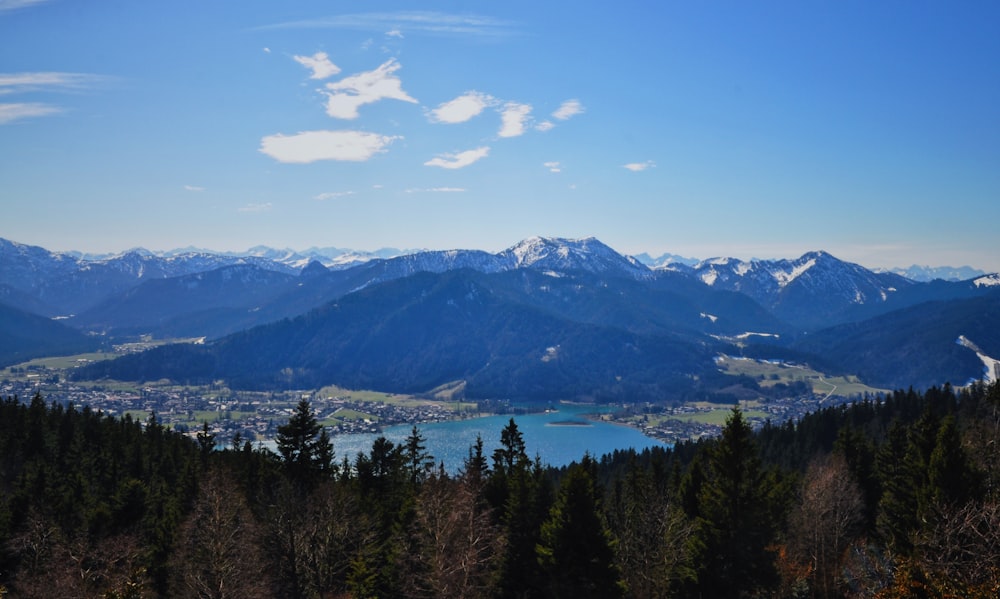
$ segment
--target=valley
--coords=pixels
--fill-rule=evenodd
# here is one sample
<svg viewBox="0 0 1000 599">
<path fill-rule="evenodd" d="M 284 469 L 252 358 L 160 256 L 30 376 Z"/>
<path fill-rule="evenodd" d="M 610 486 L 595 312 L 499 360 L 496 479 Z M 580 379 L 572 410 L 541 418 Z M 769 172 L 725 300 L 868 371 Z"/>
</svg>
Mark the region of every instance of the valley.
<svg viewBox="0 0 1000 599">
<path fill-rule="evenodd" d="M 221 439 L 270 439 L 299 399 L 310 399 L 333 434 L 369 431 L 400 423 L 432 422 L 475 415 L 531 410 L 564 401 L 610 407 L 602 417 L 642 429 L 647 435 L 672 441 L 716 433 L 727 409 L 739 404 L 753 422 L 793 420 L 815 409 L 903 387 L 961 386 L 984 377 L 984 355 L 1000 355 L 1000 290 L 991 274 L 968 280 L 916 281 L 892 272 L 875 272 L 816 250 L 795 259 L 741 261 L 729 258 L 649 264 L 619 253 L 597 240 L 533 237 L 498 253 L 458 250 L 366 255 L 344 251 L 333 258 L 259 249 L 239 256 L 190 250 L 157 255 L 140 250 L 91 258 L 0 240 L 0 368 L 4 368 L 2 393 L 27 397 L 40 390 L 47 398 L 145 419 L 151 414 L 178 430 L 192 432 L 207 421 Z M 376 389 L 367 394 L 345 389 Z"/>
<path fill-rule="evenodd" d="M 73 373 L 81 367 L 167 344 L 149 341 L 117 345 L 113 351 L 36 359 L 0 370 L 0 396 L 28 398 L 40 393 L 47 401 L 82 406 L 113 416 L 126 416 L 144 423 L 153 415 L 160 424 L 193 438 L 206 424 L 221 448 L 245 441 L 267 445 L 273 443 L 278 427 L 286 422 L 301 399 L 310 401 L 319 421 L 335 439 L 341 435 L 375 434 L 391 427 L 465 420 L 500 414 L 518 415 L 541 412 L 561 402 L 557 399 L 545 403 L 519 404 L 504 399 L 462 400 L 461 382 L 417 395 L 351 390 L 335 386 L 278 391 L 233 390 L 221 382 L 203 385 L 181 385 L 168 380 L 136 382 L 108 380 L 86 381 L 73 380 Z M 595 405 L 589 418 L 633 427 L 649 437 L 671 443 L 713 436 L 719 432 L 732 408 L 738 406 L 755 428 L 767 421 L 778 422 L 797 419 L 821 408 L 887 392 L 859 383 L 855 377 L 829 377 L 804 366 L 725 356 L 717 357 L 720 372 L 732 378 L 732 385 L 725 387 L 732 403 L 697 401 L 674 406 L 647 402 L 629 402 Z"/>
</svg>

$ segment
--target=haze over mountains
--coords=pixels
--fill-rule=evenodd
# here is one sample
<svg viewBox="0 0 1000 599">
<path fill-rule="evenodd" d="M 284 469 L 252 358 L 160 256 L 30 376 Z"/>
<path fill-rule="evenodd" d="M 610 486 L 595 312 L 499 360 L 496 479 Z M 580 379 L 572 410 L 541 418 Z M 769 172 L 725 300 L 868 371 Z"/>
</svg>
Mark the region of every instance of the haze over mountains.
<svg viewBox="0 0 1000 599">
<path fill-rule="evenodd" d="M 207 338 L 205 345 L 173 345 L 83 369 L 80 376 L 136 379 L 219 380 L 254 388 L 319 386 L 330 383 L 416 393 L 461 380 L 469 396 L 540 400 L 558 398 L 675 400 L 725 393 L 713 359 L 721 353 L 808 362 L 831 373 L 858 374 L 869 384 L 885 387 L 961 384 L 984 375 L 984 359 L 957 340 L 964 335 L 986 356 L 1000 356 L 1000 277 L 976 274 L 968 279 L 919 281 L 894 272 L 874 272 L 817 250 L 795 259 L 743 261 L 727 258 L 700 261 L 625 257 L 594 238 L 575 240 L 535 237 L 497 253 L 471 250 L 360 253 L 332 249 L 297 252 L 256 248 L 240 256 L 188 250 L 155 254 L 140 249 L 97 259 L 0 240 L 1 365 L 26 358 L 147 335 L 157 338 Z M 21 341 L 32 330 L 38 348 Z"/>
</svg>

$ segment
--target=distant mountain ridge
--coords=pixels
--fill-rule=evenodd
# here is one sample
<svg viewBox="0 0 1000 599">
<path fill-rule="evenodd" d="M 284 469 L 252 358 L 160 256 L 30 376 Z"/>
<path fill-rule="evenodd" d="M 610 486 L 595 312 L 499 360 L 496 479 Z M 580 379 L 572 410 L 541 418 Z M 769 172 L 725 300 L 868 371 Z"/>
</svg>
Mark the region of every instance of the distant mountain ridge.
<svg viewBox="0 0 1000 599">
<path fill-rule="evenodd" d="M 857 330 L 886 331 L 926 320 L 923 326 L 973 338 L 990 355 L 1000 355 L 1000 341 L 972 326 L 976 309 L 991 310 L 1000 277 L 986 274 L 971 280 L 917 282 L 893 273 L 875 272 L 818 250 L 794 259 L 745 261 L 722 257 L 689 264 L 679 261 L 653 268 L 638 259 L 621 254 L 594 238 L 532 237 L 496 253 L 474 250 L 423 251 L 335 266 L 307 259 L 293 252 L 254 248 L 255 256 L 230 256 L 192 251 L 160 256 L 138 249 L 93 261 L 0 239 L 0 303 L 18 309 L 7 316 L 15 324 L 27 314 L 64 317 L 62 323 L 103 340 L 149 335 L 155 338 L 204 337 L 210 342 L 199 350 L 170 349 L 165 364 L 194 366 L 189 350 L 204 353 L 200 368 L 218 367 L 205 376 L 239 376 L 250 385 L 384 382 L 396 389 L 411 389 L 456 373 L 436 370 L 458 364 L 473 393 L 502 393 L 508 377 L 509 392 L 532 398 L 555 391 L 538 380 L 552 365 L 565 367 L 556 379 L 576 396 L 620 397 L 628 389 L 645 397 L 663 391 L 666 378 L 681 392 L 700 393 L 698 381 L 712 380 L 712 353 L 752 350 L 763 356 L 790 356 L 843 369 L 874 340 L 856 334 Z M 925 381 L 977 376 L 975 353 L 963 346 L 941 348 L 941 336 L 910 335 L 915 341 L 908 353 L 883 351 L 885 358 L 863 365 L 872 382 L 891 382 L 892 361 L 918 355 Z M 253 351 L 241 346 L 241 339 L 285 349 L 260 353 L 280 362 L 242 371 Z M 317 323 L 349 304 L 351 317 L 323 324 L 321 338 L 291 322 Z M 654 367 L 649 356 L 678 361 L 682 355 L 699 356 L 695 362 L 680 360 L 693 370 Z M 447 314 L 464 306 L 474 310 L 464 325 Z M 475 335 L 526 336 L 518 343 L 479 339 Z M 568 359 L 541 369 L 525 366 L 535 359 L 547 364 L 560 354 Z M 934 368 L 936 357 L 954 353 L 947 370 Z M 153 366 L 133 357 L 134 372 L 153 373 Z M 428 306 L 431 290 L 442 294 L 443 304 Z M 491 301 L 472 304 L 459 290 Z M 405 369 L 376 356 L 395 354 Z M 942 309 L 918 310 L 928 302 L 941 302 Z M 340 362 L 335 364 L 321 354 L 335 350 Z M 408 318 L 440 323 L 436 330 Z M 618 340 L 615 344 L 598 341 L 602 334 Z M 891 316 L 912 309 L 912 319 Z M 303 348 L 287 345 L 291 334 Z M 600 364 L 617 364 L 614 375 Z M 365 364 L 347 349 L 369 357 Z M 632 356 L 636 364 L 623 363 L 620 356 Z M 349 368 L 371 371 L 361 378 Z M 42 336 L 55 332 L 35 327 Z M 985 297 L 980 303 L 957 303 Z M 538 332 L 525 323 L 537 321 Z M 573 378 L 589 382 L 573 386 Z"/>
<path fill-rule="evenodd" d="M 939 279 L 952 282 L 969 280 L 988 274 L 984 271 L 967 266 L 956 267 L 946 266 L 936 267 L 913 265 L 905 268 L 873 269 L 877 272 L 890 272 L 918 282 L 927 282 Z"/>
<path fill-rule="evenodd" d="M 167 258 L 191 254 L 206 254 L 236 258 L 263 258 L 298 270 L 313 262 L 317 262 L 329 268 L 345 268 L 373 260 L 388 259 L 432 251 L 424 249 L 381 248 L 373 251 L 368 251 L 334 247 L 311 247 L 304 250 L 282 249 L 259 245 L 244 251 L 221 251 L 191 246 L 162 251 L 153 251 L 138 247 L 120 252 L 96 254 L 72 251 L 50 253 L 82 261 L 107 261 L 130 253 Z M 893 273 L 918 282 L 927 282 L 938 279 L 954 282 L 968 280 L 988 274 L 984 271 L 968 266 L 943 266 L 939 267 L 912 265 L 908 267 L 876 268 L 870 269 L 876 273 Z M 626 257 L 652 269 L 681 269 L 720 259 L 703 260 L 667 253 L 654 257 L 646 252 Z M 42 249 L 0 239 L 0 244 L 7 243 L 37 250 Z M 528 238 L 513 247 L 530 242 Z M 769 262 L 755 259 L 746 262 Z M 545 239 L 543 236 L 531 239 Z"/>
</svg>

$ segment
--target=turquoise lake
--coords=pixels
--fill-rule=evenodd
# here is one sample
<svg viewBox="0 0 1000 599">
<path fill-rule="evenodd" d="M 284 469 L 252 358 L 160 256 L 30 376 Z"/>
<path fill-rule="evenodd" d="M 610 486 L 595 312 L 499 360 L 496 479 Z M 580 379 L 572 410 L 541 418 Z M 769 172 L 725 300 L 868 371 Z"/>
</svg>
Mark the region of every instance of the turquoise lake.
<svg viewBox="0 0 1000 599">
<path fill-rule="evenodd" d="M 499 445 L 501 431 L 513 417 L 524 439 L 528 455 L 533 459 L 537 453 L 544 464 L 559 467 L 581 459 L 586 452 L 596 457 L 618 450 L 633 448 L 637 450 L 655 446 L 667 446 L 663 442 L 646 436 L 636 429 L 611 423 L 586 421 L 580 415 L 595 412 L 595 406 L 560 405 L 557 411 L 520 415 L 502 415 L 447 422 L 417 425 L 428 451 L 439 462 L 443 461 L 447 471 L 454 473 L 460 469 L 478 435 L 483 438 L 484 452 L 492 466 L 492 453 Z M 332 438 L 338 462 L 347 456 L 352 462 L 359 451 L 368 453 L 372 443 L 380 434 L 337 435 Z M 395 443 L 403 443 L 412 431 L 412 425 L 400 425 L 387 428 L 380 435 Z M 574 425 L 563 425 L 568 421 L 572 421 Z"/>
</svg>

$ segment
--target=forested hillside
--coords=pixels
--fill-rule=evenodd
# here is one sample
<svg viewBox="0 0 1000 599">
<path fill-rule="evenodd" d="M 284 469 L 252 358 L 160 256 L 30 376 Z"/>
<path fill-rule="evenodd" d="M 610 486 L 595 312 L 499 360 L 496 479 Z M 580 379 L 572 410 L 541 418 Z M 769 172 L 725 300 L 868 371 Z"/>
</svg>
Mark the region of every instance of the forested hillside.
<svg viewBox="0 0 1000 599">
<path fill-rule="evenodd" d="M 110 418 L 90 410 L 11 398 L 0 401 L 0 590 L 18 597 L 997 597 L 1000 581 L 1000 385 L 977 384 L 959 392 L 949 387 L 897 393 L 815 413 L 798 421 L 752 431 L 740 411 L 734 409 L 720 437 L 639 453 L 625 451 L 602 457 L 586 456 L 561 471 L 545 467 L 544 456 L 529 456 L 515 419 L 501 432 L 500 447 L 489 457 L 477 443 L 454 476 L 427 453 L 419 428 L 401 445 L 379 438 L 367 453 L 340 457 L 305 400 L 279 432 L 276 453 L 239 439 L 221 451 L 206 428 L 193 439 L 174 433 L 157 423 Z"/>
<path fill-rule="evenodd" d="M 99 341 L 89 337 L 56 321 L 20 310 L 0 302 L 0 337 L 3 341 L 0 345 L 0 367 L 27 361 L 33 358 L 54 355 L 63 355 L 93 351 L 99 347 Z"/>
</svg>

